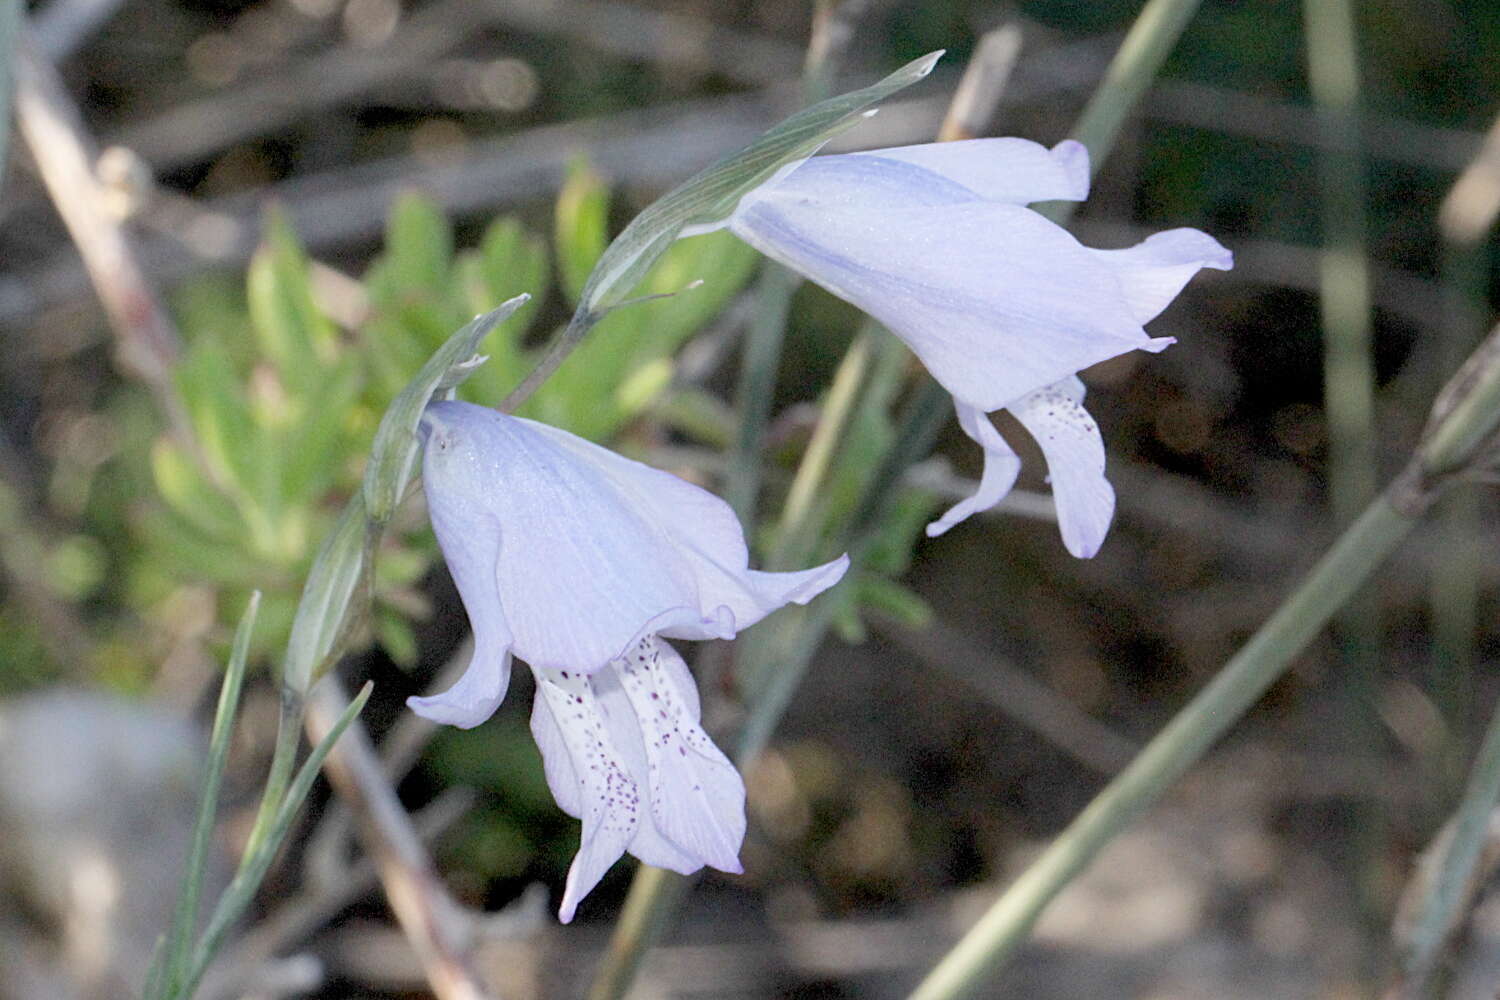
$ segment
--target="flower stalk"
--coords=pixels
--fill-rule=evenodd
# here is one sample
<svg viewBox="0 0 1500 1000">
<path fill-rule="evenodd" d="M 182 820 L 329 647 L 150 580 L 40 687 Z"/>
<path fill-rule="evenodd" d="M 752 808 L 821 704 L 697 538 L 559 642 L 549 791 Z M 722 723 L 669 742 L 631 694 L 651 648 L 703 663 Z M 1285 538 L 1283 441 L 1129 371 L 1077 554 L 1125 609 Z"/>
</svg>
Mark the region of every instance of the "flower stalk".
<svg viewBox="0 0 1500 1000">
<path fill-rule="evenodd" d="M 1375 371 L 1372 350 L 1372 318 L 1369 271 L 1366 256 L 1366 186 L 1360 134 L 1360 86 L 1353 4 L 1346 0 L 1304 0 L 1308 73 L 1322 134 L 1332 143 L 1319 154 L 1323 239 L 1319 260 L 1320 304 L 1324 346 L 1324 406 L 1329 432 L 1329 487 L 1336 527 L 1344 527 L 1369 500 L 1377 490 L 1377 462 L 1374 416 Z M 1359 621 L 1372 622 L 1371 616 L 1359 616 Z"/>
<path fill-rule="evenodd" d="M 22 0 L 0 0 L 0 164 L 5 163 L 11 122 L 10 110 L 13 74 L 12 67 L 17 41 L 21 26 L 23 6 Z"/>
<path fill-rule="evenodd" d="M 1500 799 L 1500 705 L 1495 706 L 1462 799 L 1451 823 L 1451 837 L 1440 834 L 1433 862 L 1434 869 L 1409 931 L 1399 943 L 1398 956 L 1403 978 L 1403 996 L 1424 996 L 1424 988 L 1436 969 L 1444 942 L 1455 929 L 1476 887 L 1474 877 L 1487 838 L 1490 817 Z"/>
</svg>

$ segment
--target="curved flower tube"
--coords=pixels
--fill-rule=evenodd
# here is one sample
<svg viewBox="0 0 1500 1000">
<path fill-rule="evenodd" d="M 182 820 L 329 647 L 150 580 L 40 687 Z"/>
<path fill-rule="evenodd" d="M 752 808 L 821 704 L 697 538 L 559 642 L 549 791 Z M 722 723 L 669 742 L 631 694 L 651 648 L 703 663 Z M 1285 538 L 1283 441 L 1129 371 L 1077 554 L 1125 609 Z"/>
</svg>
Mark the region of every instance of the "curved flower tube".
<svg viewBox="0 0 1500 1000">
<path fill-rule="evenodd" d="M 928 527 L 932 536 L 1001 501 L 1014 482 L 1020 461 L 985 416 L 1001 407 L 1010 410 L 1037 440 L 1047 459 L 1063 541 L 1075 557 L 1095 555 L 1113 518 L 1114 492 L 1104 475 L 1104 450 L 1097 426 L 1082 406 L 1083 390 L 1077 371 L 1130 350 L 1161 351 L 1174 339 L 1150 337 L 1143 329 L 1202 267 L 1228 270 L 1233 256 L 1214 239 L 1194 229 L 1165 230 L 1126 250 L 1094 250 L 1025 205 L 1046 200 L 1083 200 L 1089 186 L 1088 151 L 1074 140 L 1049 148 L 1019 138 L 996 138 L 883 149 L 865 153 L 816 157 L 784 170 L 744 197 L 728 220 L 695 233 L 725 226 L 761 252 L 863 309 L 903 340 L 953 396 L 961 428 L 985 450 L 985 467 L 979 489 Z"/>
<path fill-rule="evenodd" d="M 733 766 L 700 728 L 698 694 L 685 664 L 663 637 L 687 639 L 729 638 L 787 603 L 805 603 L 840 580 L 848 566 L 847 557 L 798 573 L 751 571 L 741 527 L 727 504 L 693 485 L 549 426 L 462 402 L 437 402 L 426 408 L 419 429 L 425 443 L 422 476 L 432 525 L 472 624 L 476 651 L 462 679 L 442 695 L 409 699 L 410 708 L 432 720 L 469 729 L 490 718 L 505 695 L 512 655 L 528 662 L 538 686 L 530 725 L 544 759 L 547 781 L 561 809 L 584 822 L 581 845 L 570 869 L 559 916 L 570 922 L 578 904 L 623 852 L 687 875 L 705 865 L 736 873 L 745 827 L 744 786 Z"/>
</svg>

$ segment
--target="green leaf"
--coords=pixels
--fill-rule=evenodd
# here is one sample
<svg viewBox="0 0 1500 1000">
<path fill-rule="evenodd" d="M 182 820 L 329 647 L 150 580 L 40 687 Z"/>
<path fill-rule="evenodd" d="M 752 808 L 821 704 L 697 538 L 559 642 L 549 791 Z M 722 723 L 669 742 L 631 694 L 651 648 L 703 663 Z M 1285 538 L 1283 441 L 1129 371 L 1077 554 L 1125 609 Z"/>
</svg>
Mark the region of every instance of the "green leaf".
<svg viewBox="0 0 1500 1000">
<path fill-rule="evenodd" d="M 672 429 L 700 443 L 705 444 L 719 452 L 727 449 L 734 435 L 738 416 L 718 395 L 693 387 L 685 387 L 670 391 L 655 402 L 654 416 Z"/>
<path fill-rule="evenodd" d="M 528 366 L 522 346 L 526 333 L 535 319 L 540 301 L 546 296 L 550 282 L 550 255 L 544 240 L 526 230 L 516 218 L 504 217 L 489 225 L 477 251 L 462 256 L 458 271 L 460 285 L 466 296 L 466 304 L 473 313 L 484 312 L 523 293 L 532 295 L 531 300 L 481 342 L 479 350 L 491 359 L 465 385 L 463 395 L 472 401 L 486 405 L 496 405 L 519 382 Z"/>
<path fill-rule="evenodd" d="M 538 390 L 523 412 L 593 440 L 605 439 L 656 399 L 669 380 L 655 372 L 650 392 L 642 392 L 641 374 L 658 368 L 693 334 L 723 309 L 748 280 L 757 262 L 756 252 L 728 233 L 715 233 L 678 242 L 666 250 L 633 295 L 672 295 L 611 312 L 596 324 L 587 337 Z M 701 279 L 705 282 L 697 287 L 687 287 Z"/>
<path fill-rule="evenodd" d="M 232 356 L 237 371 L 247 371 L 258 356 L 258 346 L 252 332 L 246 303 L 246 281 L 243 274 L 227 272 L 200 275 L 185 282 L 171 292 L 171 309 L 189 342 L 195 341 L 205 332 L 211 331 L 225 344 Z"/>
<path fill-rule="evenodd" d="M 591 273 L 605 250 L 608 239 L 609 191 L 602 178 L 581 158 L 570 163 L 567 178 L 557 200 L 555 210 L 555 238 L 561 282 L 570 302 L 577 304 Z"/>
<path fill-rule="evenodd" d="M 426 293 L 436 298 L 444 295 L 453 261 L 453 234 L 446 216 L 432 201 L 414 192 L 397 196 L 387 220 L 383 261 L 390 289 L 409 295 Z"/>
<path fill-rule="evenodd" d="M 175 379 L 206 462 L 221 484 L 246 494 L 261 477 L 260 463 L 266 458 L 237 370 L 217 333 L 203 330 L 188 348 L 176 370 Z"/>
<path fill-rule="evenodd" d="M 378 407 L 396 395 L 418 369 L 430 352 L 424 332 L 412 328 L 398 312 L 373 314 L 361 329 L 359 334 L 363 349 L 360 353 L 369 365 L 373 383 L 372 403 Z"/>
<path fill-rule="evenodd" d="M 416 637 L 407 621 L 399 615 L 383 608 L 376 616 L 376 632 L 380 645 L 395 664 L 403 669 L 410 670 L 417 664 L 419 657 L 419 649 Z"/>
<path fill-rule="evenodd" d="M 169 508 L 150 507 L 138 517 L 137 526 L 142 544 L 173 571 L 172 575 L 189 577 L 223 585 L 251 588 L 278 582 L 262 563 L 240 544 L 205 534 Z"/>
<path fill-rule="evenodd" d="M 858 123 L 873 104 L 926 77 L 942 53 L 936 51 L 910 63 L 874 85 L 820 102 L 796 113 L 740 151 L 703 170 L 649 206 L 610 244 L 582 291 L 580 309 L 596 314 L 621 303 L 651 266 L 687 226 L 719 223 L 730 215 L 742 196 L 772 177 L 783 165 L 809 156 L 832 137 Z"/>
<path fill-rule="evenodd" d="M 291 227 L 282 213 L 274 210 L 267 215 L 264 242 L 251 261 L 247 282 L 247 294 L 252 327 L 263 354 L 273 365 L 288 390 L 298 397 L 316 391 L 325 366 L 333 360 L 337 350 L 336 330 L 317 308 L 312 293 L 308 260 Z"/>
<path fill-rule="evenodd" d="M 165 437 L 154 442 L 151 451 L 151 467 L 157 490 L 173 511 L 205 535 L 228 539 L 237 539 L 243 531 L 243 523 L 235 508 L 223 495 L 204 480 L 196 465 L 189 460 L 176 443 Z"/>
<path fill-rule="evenodd" d="M 503 217 L 490 224 L 480 243 L 478 256 L 488 296 L 485 302 L 470 303 L 475 312 L 485 311 L 524 293 L 532 296 L 531 301 L 515 313 L 507 327 L 517 338 L 523 335 L 535 317 L 535 313 L 550 285 L 550 268 L 547 247 L 542 239 L 526 230 L 515 217 Z"/>
<path fill-rule="evenodd" d="M 898 582 L 876 575 L 865 575 L 856 583 L 857 600 L 860 605 L 874 610 L 909 628 L 924 628 L 930 624 L 934 616 L 933 608 L 921 596 Z"/>
<path fill-rule="evenodd" d="M 350 410 L 355 406 L 363 385 L 363 373 L 356 358 L 348 357 L 331 366 L 326 375 L 322 392 L 313 405 L 305 405 L 295 422 L 283 435 L 281 484 L 284 498 L 291 506 L 307 506 L 317 504 L 336 481 L 349 444 L 348 423 Z"/>
</svg>

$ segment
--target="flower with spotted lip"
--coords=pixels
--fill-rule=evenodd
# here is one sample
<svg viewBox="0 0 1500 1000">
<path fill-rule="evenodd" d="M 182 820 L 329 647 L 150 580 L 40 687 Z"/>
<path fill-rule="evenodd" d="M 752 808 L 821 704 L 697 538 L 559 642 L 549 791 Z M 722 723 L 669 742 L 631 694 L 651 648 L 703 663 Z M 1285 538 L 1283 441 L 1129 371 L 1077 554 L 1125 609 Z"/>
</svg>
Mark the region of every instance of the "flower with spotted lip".
<svg viewBox="0 0 1500 1000">
<path fill-rule="evenodd" d="M 756 249 L 863 309 L 906 342 L 954 398 L 960 427 L 984 449 L 984 469 L 978 489 L 927 528 L 933 537 L 1000 501 L 1014 484 L 1021 463 L 986 415 L 1007 408 L 1037 440 L 1047 460 L 1063 542 L 1075 557 L 1096 554 L 1114 514 L 1114 492 L 1104 475 L 1104 449 L 1097 426 L 1082 405 L 1084 390 L 1077 371 L 1133 349 L 1159 352 L 1174 339 L 1150 337 L 1144 330 L 1200 268 L 1230 269 L 1233 255 L 1205 233 L 1186 228 L 1161 232 L 1128 249 L 1090 249 L 1026 205 L 1047 200 L 1084 200 L 1089 186 L 1088 154 L 1081 144 L 1067 140 L 1050 149 L 1022 138 L 994 138 L 883 149 L 863 153 L 821 156 L 790 165 L 741 199 L 730 218 L 683 232 L 686 236 L 726 227 Z"/>
<path fill-rule="evenodd" d="M 473 627 L 475 650 L 465 674 L 448 692 L 407 702 L 419 715 L 468 729 L 490 718 L 505 694 L 513 655 L 528 662 L 537 683 L 530 726 L 542 753 L 547 781 L 561 809 L 583 821 L 582 840 L 568 875 L 559 914 L 564 923 L 613 863 L 627 851 L 646 863 L 688 874 L 706 865 L 735 873 L 745 829 L 744 782 L 700 726 L 698 693 L 683 660 L 663 638 L 726 639 L 788 603 L 805 603 L 843 577 L 848 557 L 797 573 L 751 571 L 741 526 L 726 503 L 679 478 L 628 459 L 550 426 L 459 401 L 429 404 L 419 424 L 424 446 L 422 476 L 432 525 Z"/>
</svg>

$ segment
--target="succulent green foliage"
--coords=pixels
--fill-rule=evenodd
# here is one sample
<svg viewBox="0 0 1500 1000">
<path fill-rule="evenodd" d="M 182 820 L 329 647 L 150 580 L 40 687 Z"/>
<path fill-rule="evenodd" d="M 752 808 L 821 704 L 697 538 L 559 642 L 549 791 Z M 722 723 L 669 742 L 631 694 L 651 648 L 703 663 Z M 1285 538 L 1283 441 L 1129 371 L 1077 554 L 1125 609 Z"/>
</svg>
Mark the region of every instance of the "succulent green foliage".
<svg viewBox="0 0 1500 1000">
<path fill-rule="evenodd" d="M 520 410 L 521 414 L 564 427 L 590 439 L 603 440 L 659 395 L 675 373 L 671 358 L 684 341 L 719 313 L 748 281 L 758 258 L 754 251 L 728 233 L 715 233 L 674 243 L 662 254 L 640 285 L 632 290 L 632 297 L 665 296 L 610 312 L 591 329 L 586 339 Z M 584 284 L 567 278 L 570 267 L 585 275 L 595 268 L 604 249 L 603 226 L 607 208 L 607 192 L 601 179 L 590 171 L 575 168 L 558 202 L 556 222 L 560 267 L 572 306 L 576 306 Z"/>
<path fill-rule="evenodd" d="M 608 245 L 608 216 L 610 193 L 602 177 L 583 160 L 575 160 L 569 167 L 568 176 L 556 202 L 554 234 L 562 289 L 570 302 L 577 304 L 592 271 Z"/>
<path fill-rule="evenodd" d="M 185 287 L 175 304 L 189 344 L 176 376 L 195 440 L 191 446 L 164 434 L 140 458 L 158 497 L 135 518 L 134 587 L 158 601 L 185 580 L 209 587 L 219 607 L 240 607 L 252 589 L 263 591 L 254 655 L 275 650 L 291 634 L 303 580 L 323 595 L 317 607 L 349 606 L 360 587 L 372 587 L 376 602 L 338 630 L 321 628 L 305 608 L 285 664 L 288 680 L 304 688 L 324 665 L 322 658 L 350 628 L 372 633 L 398 662 L 414 663 L 417 649 L 410 619 L 425 603 L 414 585 L 436 559 L 430 532 L 420 522 L 398 519 L 371 561 L 364 520 L 389 521 L 417 457 L 412 427 L 428 394 L 460 392 L 469 400 L 494 406 L 520 380 L 539 355 L 532 326 L 546 312 L 554 269 L 574 298 L 605 244 L 609 192 L 596 174 L 580 165 L 556 206 L 557 260 L 543 239 L 510 216 L 491 221 L 473 248 L 456 249 L 451 223 L 430 201 L 414 193 L 395 200 L 387 223 L 385 246 L 357 284 L 361 323 L 345 331 L 319 305 L 319 274 L 285 219 L 273 212 L 242 287 L 215 277 Z M 660 397 L 673 371 L 671 356 L 684 340 L 711 321 L 748 278 L 755 255 L 730 237 L 709 237 L 667 254 L 641 284 L 640 294 L 676 291 L 702 277 L 704 287 L 622 312 L 599 326 L 577 365 L 569 365 L 535 398 L 530 413 L 597 440 L 609 437 Z M 383 444 L 377 440 L 377 426 L 405 388 L 409 393 Z M 438 378 L 409 385 L 429 361 L 443 369 Z M 478 353 L 487 363 L 462 366 L 463 386 L 448 370 Z M 379 455 L 362 481 L 362 456 Z M 507 302 L 505 314 L 485 316 Z"/>
</svg>

